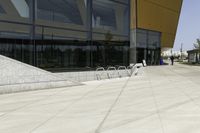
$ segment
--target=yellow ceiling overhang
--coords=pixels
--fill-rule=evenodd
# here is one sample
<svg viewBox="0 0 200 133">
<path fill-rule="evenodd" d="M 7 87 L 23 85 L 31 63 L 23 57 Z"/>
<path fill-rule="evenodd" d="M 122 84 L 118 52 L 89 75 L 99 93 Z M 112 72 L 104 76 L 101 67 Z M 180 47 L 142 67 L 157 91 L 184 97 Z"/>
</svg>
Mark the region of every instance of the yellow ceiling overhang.
<svg viewBox="0 0 200 133">
<path fill-rule="evenodd" d="M 133 7 L 135 6 L 132 6 L 131 13 L 133 13 L 133 11 L 136 11 L 137 24 L 137 28 L 147 29 L 149 30 L 158 31 L 162 33 L 161 42 L 162 47 L 173 47 L 177 29 L 178 24 L 179 20 L 180 12 L 182 4 L 182 0 L 138 0 L 136 1 L 137 5 L 137 10 L 134 10 Z M 132 0 L 132 4 L 134 2 L 135 5 L 135 0 L 133 0 Z M 133 24 L 132 24 L 131 28 L 134 28 Z M 132 22 L 134 22 L 133 19 Z"/>
</svg>

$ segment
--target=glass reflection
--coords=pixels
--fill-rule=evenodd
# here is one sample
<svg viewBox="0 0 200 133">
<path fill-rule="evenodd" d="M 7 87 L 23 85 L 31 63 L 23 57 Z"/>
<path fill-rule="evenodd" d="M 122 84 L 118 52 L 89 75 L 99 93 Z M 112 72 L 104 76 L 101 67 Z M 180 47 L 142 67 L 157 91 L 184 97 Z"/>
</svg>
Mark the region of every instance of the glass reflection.
<svg viewBox="0 0 200 133">
<path fill-rule="evenodd" d="M 2 6 L 0 4 L 0 14 L 5 14 L 6 13 Z"/>
<path fill-rule="evenodd" d="M 127 4 L 129 0 L 93 0 L 93 4 L 86 0 L 10 0 L 0 1 L 0 54 L 4 55 L 41 68 L 52 71 L 68 71 L 80 69 L 83 70 L 89 67 L 94 68 L 98 66 L 102 66 L 129 65 L 129 5 Z M 93 6 L 88 6 L 89 3 Z M 86 8 L 91 7 L 89 10 Z M 93 11 L 92 13 L 88 11 Z"/>
<path fill-rule="evenodd" d="M 159 64 L 160 56 L 160 52 L 161 44 L 160 40 L 161 38 L 161 34 L 160 32 L 145 30 L 141 29 L 137 29 L 137 35 L 136 33 L 137 39 L 136 38 L 137 44 L 137 62 L 141 63 L 144 60 L 146 60 L 147 64 L 150 65 L 157 65 Z"/>
<path fill-rule="evenodd" d="M 37 3 L 37 18 L 40 19 L 51 21 L 66 23 L 71 23 L 81 25 L 83 25 L 83 22 L 82 17 L 80 11 L 84 12 L 80 6 L 86 6 L 83 0 L 38 0 Z"/>
<path fill-rule="evenodd" d="M 93 9 L 92 24 L 94 32 L 108 33 L 109 32 L 121 35 L 127 35 L 129 30 L 129 24 L 128 26 L 129 16 L 129 10 L 128 5 L 119 2 L 108 0 L 93 0 Z"/>
</svg>

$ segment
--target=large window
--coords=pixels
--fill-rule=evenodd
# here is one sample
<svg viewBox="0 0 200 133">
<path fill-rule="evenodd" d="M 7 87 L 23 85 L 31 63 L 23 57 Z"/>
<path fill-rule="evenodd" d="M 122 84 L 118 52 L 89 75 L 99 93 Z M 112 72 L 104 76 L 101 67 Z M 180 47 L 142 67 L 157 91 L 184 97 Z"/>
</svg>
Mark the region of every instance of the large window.
<svg viewBox="0 0 200 133">
<path fill-rule="evenodd" d="M 148 48 L 150 48 L 155 49 L 160 47 L 160 33 L 158 32 L 149 31 L 148 34 Z"/>
<path fill-rule="evenodd" d="M 0 4 L 0 14 L 2 14 L 6 13 L 2 6 Z"/>
<path fill-rule="evenodd" d="M 137 30 L 137 35 L 136 33 L 137 37 L 137 40 L 136 38 L 137 42 L 137 47 L 140 48 L 147 48 L 147 36 L 148 36 L 146 31 L 144 30 Z"/>
<path fill-rule="evenodd" d="M 80 13 L 85 13 L 85 8 L 86 6 L 84 0 L 38 0 L 37 3 L 37 18 L 39 19 L 56 22 L 66 23 L 70 23 L 79 25 L 83 25 L 84 21 L 83 14 Z"/>
<path fill-rule="evenodd" d="M 161 44 L 160 40 L 161 38 L 161 34 L 160 32 L 145 30 L 141 29 L 137 29 L 137 34 L 136 32 L 137 40 L 136 38 L 137 50 L 137 62 L 141 62 L 140 63 L 145 59 L 148 65 L 155 65 L 159 64 L 160 54 L 160 50 Z"/>
<path fill-rule="evenodd" d="M 93 0 L 92 24 L 92 41 L 93 39 L 92 48 L 92 56 L 93 66 L 103 66 L 128 65 L 129 55 L 129 29 L 130 31 L 129 23 L 130 19 L 129 18 L 129 11 L 128 0 L 120 1 L 122 0 Z"/>
<path fill-rule="evenodd" d="M 33 46 L 33 42 L 31 39 L 33 34 L 32 33 L 32 25 L 30 20 L 31 16 L 30 9 L 31 11 L 30 5 L 31 7 L 31 0 L 0 0 L 0 50 L 0 54 L 10 57 L 15 59 L 29 64 L 33 64 L 34 56 L 33 58 L 33 53 L 34 49 Z"/>
<path fill-rule="evenodd" d="M 153 49 L 160 48 L 160 40 L 161 34 L 160 32 L 145 30 L 141 29 L 137 29 L 137 35 L 136 33 L 137 37 L 137 40 L 136 38 L 137 42 L 137 47 L 140 48 L 149 48 Z"/>
<path fill-rule="evenodd" d="M 15 8 L 17 12 L 20 16 L 21 17 L 25 18 L 29 18 L 30 13 L 29 11 L 29 7 L 28 3 L 29 5 L 29 0 L 11 0 L 11 1 Z"/>
<path fill-rule="evenodd" d="M 128 24 L 129 18 L 129 6 L 125 3 L 116 1 L 106 0 L 93 0 L 93 14 L 92 19 L 93 31 L 95 32 L 108 34 L 106 33 L 113 33 L 119 35 L 128 35 L 129 27 L 129 22 Z"/>
<path fill-rule="evenodd" d="M 62 40 L 64 39 L 69 40 L 73 40 L 86 39 L 87 35 L 86 22 L 87 21 L 86 6 L 87 3 L 86 0 L 37 0 L 36 21 L 36 37 L 40 37 L 39 39 L 43 38 L 41 39 Z"/>
<path fill-rule="evenodd" d="M 31 18 L 30 14 L 32 13 L 30 13 L 31 7 L 30 9 L 32 2 L 31 4 L 31 0 L 1 0 L 0 3 L 0 20 L 4 20 L 13 22 L 17 22 L 30 23 L 30 18 Z"/>
<path fill-rule="evenodd" d="M 37 45 L 37 53 L 36 58 L 37 56 L 37 61 L 36 63 L 38 67 L 44 68 L 49 70 L 58 71 L 66 70 L 70 69 L 79 68 L 83 68 L 87 66 L 87 49 L 86 42 L 84 41 L 69 41 L 71 40 L 57 41 L 59 40 L 51 41 L 52 40 L 46 41 L 38 40 L 36 41 Z"/>
<path fill-rule="evenodd" d="M 33 54 L 33 45 L 31 45 L 31 41 L 30 40 L 22 39 L 10 39 L 10 38 L 8 39 L 4 38 L 6 39 L 1 38 L 0 47 L 0 54 L 6 56 L 20 61 L 23 62 L 30 64 L 33 64 L 33 59 L 34 61 Z"/>
<path fill-rule="evenodd" d="M 123 42 L 115 41 L 110 42 L 102 41 L 95 41 L 93 47 L 93 65 L 96 67 L 101 66 L 105 67 L 110 66 L 121 66 L 119 65 L 128 66 L 129 64 L 128 65 L 129 61 L 129 42 Z"/>
<path fill-rule="evenodd" d="M 116 13 L 115 9 L 111 7 L 114 7 L 114 3 L 109 1 L 101 1 L 95 0 L 93 4 L 93 27 L 96 28 L 101 28 L 105 30 L 117 30 Z"/>
</svg>

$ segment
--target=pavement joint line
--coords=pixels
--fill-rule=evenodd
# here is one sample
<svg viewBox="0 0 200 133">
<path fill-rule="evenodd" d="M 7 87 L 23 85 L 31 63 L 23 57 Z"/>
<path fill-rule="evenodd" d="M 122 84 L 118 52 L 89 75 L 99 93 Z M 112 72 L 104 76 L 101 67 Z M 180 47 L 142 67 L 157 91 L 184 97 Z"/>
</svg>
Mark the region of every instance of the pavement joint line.
<svg viewBox="0 0 200 133">
<path fill-rule="evenodd" d="M 51 120 L 53 119 L 58 115 L 67 109 L 71 107 L 80 101 L 84 99 L 87 95 L 91 93 L 95 90 L 102 86 L 103 84 L 103 82 L 97 85 L 97 86 L 86 93 L 84 94 L 79 98 L 70 104 L 71 105 L 66 106 L 57 113 L 54 115 L 50 117 L 44 121 L 40 123 L 40 124 L 29 131 L 29 133 L 33 133 L 34 132 L 41 127 Z"/>
<path fill-rule="evenodd" d="M 150 117 L 157 114 L 159 118 L 160 122 L 162 122 L 161 125 L 163 129 L 163 133 L 164 131 L 164 127 L 160 114 L 161 112 L 165 112 L 166 110 L 170 110 L 170 109 L 179 107 L 180 106 L 189 102 L 190 102 L 192 101 L 188 100 L 182 102 L 177 105 L 170 106 L 160 110 L 158 110 L 158 104 L 156 99 L 156 108 L 157 108 L 156 112 L 150 114 L 142 118 L 135 120 L 129 120 L 123 125 L 127 125 L 126 124 L 134 122 L 140 120 Z M 102 131 L 107 131 L 112 129 L 114 128 L 107 128 Z M 116 127 L 122 126 L 124 126 L 120 124 L 121 125 L 119 125 Z M 153 97 L 155 98 L 155 93 Z M 148 77 L 146 80 L 148 80 L 149 83 Z M 200 97 L 197 97 L 199 98 L 195 98 L 198 99 L 200 98 Z M 150 85 L 152 86 L 152 84 Z M 150 87 L 152 88 L 154 87 Z"/>
<path fill-rule="evenodd" d="M 5 115 L 9 114 L 24 108 L 25 107 L 29 106 L 36 103 L 41 101 L 45 99 L 48 99 L 46 98 L 40 98 L 42 99 L 35 100 L 30 102 L 25 105 L 22 106 L 9 111 L 10 112 L 5 113 L 1 115 L 0 114 L 0 119 Z M 37 90 L 35 91 L 28 91 L 15 93 L 7 94 L 7 95 L 6 99 L 7 98 L 11 97 L 8 95 L 19 94 L 25 93 L 32 92 L 47 91 L 45 90 Z M 57 91 L 53 93 L 55 94 L 65 91 L 69 91 L 72 89 L 67 89 L 63 87 L 61 89 L 60 87 L 58 91 L 56 90 Z M 56 96 L 52 94 L 44 97 L 48 97 L 48 98 L 52 96 Z M 34 93 L 37 94 L 39 93 Z M 73 85 L 72 87 L 74 87 Z"/>
<path fill-rule="evenodd" d="M 97 127 L 95 131 L 95 133 L 100 133 L 103 125 L 111 113 L 113 109 L 116 105 L 120 98 L 126 87 L 132 76 L 128 78 L 125 82 L 125 85 L 124 83 L 120 92 L 117 96 L 114 102 L 110 107 L 103 119 Z"/>
<path fill-rule="evenodd" d="M 163 133 L 165 133 L 165 129 L 164 126 L 160 113 L 160 108 L 159 110 L 157 99 L 155 95 L 154 89 L 152 85 L 151 78 L 148 78 L 149 83 L 152 95 L 152 97 L 153 97 L 156 110 L 157 115 L 159 119 L 161 127 Z"/>
<path fill-rule="evenodd" d="M 24 105 L 14 109 L 1 115 L 0 116 L 0 120 L 4 118 L 3 117 L 7 116 L 9 114 L 17 111 L 31 105 L 39 102 L 49 98 L 49 97 L 56 96 L 54 95 L 63 91 L 66 91 L 66 89 L 67 88 L 62 88 L 64 89 L 58 90 L 55 92 L 53 92 L 53 94 L 46 96 L 43 98 L 36 100 L 30 102 Z M 69 89 L 67 89 L 67 90 L 71 90 Z"/>
<path fill-rule="evenodd" d="M 141 118 L 133 119 L 135 120 L 131 119 L 130 121 L 130 119 L 123 123 L 119 123 L 119 124 L 114 127 L 108 128 L 104 128 L 103 132 L 104 131 L 108 131 L 115 128 L 117 126 L 117 127 L 121 127 L 128 124 L 142 120 L 143 120 L 152 116 L 157 115 L 157 111 L 154 111 L 156 112 L 147 115 Z M 191 102 L 189 98 L 189 100 L 186 100 L 180 103 L 166 107 L 162 109 L 161 108 L 159 112 L 162 113 L 175 108 L 179 108 L 178 107 L 188 103 L 189 102 Z M 195 98 L 196 99 L 200 99 L 200 95 L 199 97 Z"/>
<path fill-rule="evenodd" d="M 192 82 L 194 81 L 190 78 L 186 78 L 184 75 L 177 72 L 171 70 L 173 69 L 169 68 L 167 69 L 173 73 L 174 74 L 175 72 L 177 77 L 178 76 L 180 78 L 184 79 L 188 82 L 189 81 L 194 84 L 198 86 L 200 85 L 195 82 Z M 175 81 L 171 80 L 169 81 L 173 82 Z M 166 75 L 165 72 L 164 75 Z"/>
<path fill-rule="evenodd" d="M 169 68 L 167 69 L 173 73 L 175 73 L 180 77 L 186 79 L 197 85 L 200 85 L 195 82 L 190 78 L 185 78 L 185 76 L 184 75 L 179 73 L 175 71 L 171 71 L 173 70 Z"/>
<path fill-rule="evenodd" d="M 193 98 L 188 94 L 184 91 L 180 89 L 182 89 L 183 88 L 180 88 L 181 87 L 176 85 L 178 84 L 174 84 L 178 89 L 179 87 L 178 91 L 179 89 L 179 93 L 180 92 L 188 98 L 191 102 L 192 103 L 198 107 L 200 110 L 200 105 L 196 103 L 194 98 Z M 185 78 L 185 77 L 183 78 L 191 81 L 191 82 L 195 84 L 197 83 L 193 82 L 192 81 L 190 78 Z M 177 75 L 182 76 L 182 75 L 176 72 L 175 72 Z M 170 82 L 174 82 L 170 79 L 169 80 Z M 168 70 L 173 71 L 171 69 Z"/>
</svg>

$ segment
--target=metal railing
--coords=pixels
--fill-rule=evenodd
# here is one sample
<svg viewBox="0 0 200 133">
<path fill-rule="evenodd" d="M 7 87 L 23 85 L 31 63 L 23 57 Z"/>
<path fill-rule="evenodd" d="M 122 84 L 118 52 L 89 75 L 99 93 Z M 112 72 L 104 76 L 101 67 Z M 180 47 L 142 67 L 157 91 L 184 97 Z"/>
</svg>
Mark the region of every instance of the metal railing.
<svg viewBox="0 0 200 133">
<path fill-rule="evenodd" d="M 107 74 L 107 75 L 109 79 L 114 78 L 116 73 L 117 73 L 117 69 L 114 67 L 108 67 L 107 72 L 106 70 Z"/>
<path fill-rule="evenodd" d="M 101 80 L 102 79 L 102 75 L 105 74 L 105 69 L 102 67 L 100 67 L 96 69 L 96 74 L 97 80 Z"/>
<path fill-rule="evenodd" d="M 137 75 L 138 74 L 138 70 L 137 65 L 130 66 L 131 68 L 131 75 L 134 75 L 132 74 Z"/>
<path fill-rule="evenodd" d="M 119 66 L 117 70 L 118 70 L 118 74 L 120 78 L 124 76 L 122 75 L 125 74 L 128 76 L 131 76 L 131 71 L 129 71 L 128 66 L 126 69 L 126 66 Z M 130 70 L 131 70 L 131 69 L 130 68 Z M 124 72 L 124 73 L 123 74 L 123 72 Z"/>
<path fill-rule="evenodd" d="M 108 79 L 115 78 L 119 78 L 129 76 L 130 78 L 133 74 L 136 75 L 138 74 L 138 70 L 137 65 L 133 65 L 131 66 L 127 66 L 129 67 L 123 66 L 119 66 L 118 68 L 114 67 L 108 67 L 106 71 L 105 68 L 101 67 L 98 67 L 96 70 L 96 76 L 97 80 L 102 80 L 103 78 L 103 74 L 105 79 L 106 78 L 106 74 Z"/>
</svg>

